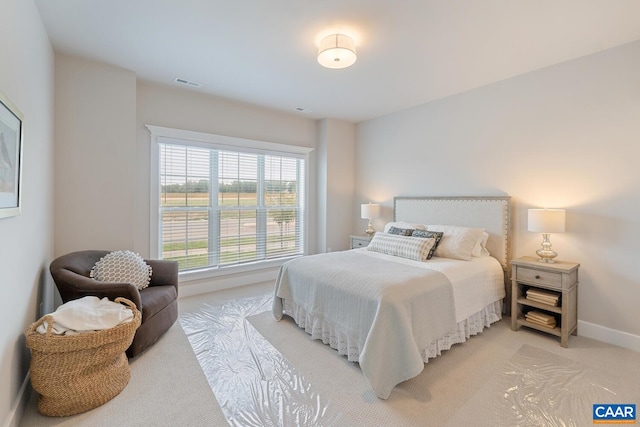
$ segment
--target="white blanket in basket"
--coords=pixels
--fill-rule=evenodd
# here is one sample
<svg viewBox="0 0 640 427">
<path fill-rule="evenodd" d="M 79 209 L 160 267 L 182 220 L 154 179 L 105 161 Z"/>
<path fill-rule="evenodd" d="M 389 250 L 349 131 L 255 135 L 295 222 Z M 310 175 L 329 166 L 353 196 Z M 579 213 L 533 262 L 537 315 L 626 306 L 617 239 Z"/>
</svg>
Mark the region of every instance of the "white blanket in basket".
<svg viewBox="0 0 640 427">
<path fill-rule="evenodd" d="M 130 322 L 133 318 L 133 313 L 131 309 L 119 303 L 112 302 L 107 297 L 100 299 L 94 296 L 88 296 L 75 300 L 73 300 L 59 306 L 55 312 L 48 314 L 54 318 L 52 333 L 59 335 L 74 335 L 80 333 L 108 329 L 112 328 L 122 323 Z M 44 321 L 37 329 L 37 332 L 44 334 L 47 332 L 48 322 Z"/>
</svg>

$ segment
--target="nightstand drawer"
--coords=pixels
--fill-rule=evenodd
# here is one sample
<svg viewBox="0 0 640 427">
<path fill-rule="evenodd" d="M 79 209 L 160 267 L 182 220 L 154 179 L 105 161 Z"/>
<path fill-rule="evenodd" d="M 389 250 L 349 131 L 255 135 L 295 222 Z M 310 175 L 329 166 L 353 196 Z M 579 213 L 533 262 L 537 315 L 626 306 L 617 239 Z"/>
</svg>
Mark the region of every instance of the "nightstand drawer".
<svg viewBox="0 0 640 427">
<path fill-rule="evenodd" d="M 516 280 L 520 281 L 524 281 L 540 285 L 561 289 L 562 287 L 562 273 L 557 273 L 537 270 L 524 267 L 517 267 Z"/>
<path fill-rule="evenodd" d="M 367 236 L 362 236 L 352 235 L 350 239 L 350 245 L 351 249 L 354 249 L 367 247 L 370 242 L 370 238 Z"/>
<path fill-rule="evenodd" d="M 369 242 L 369 240 L 357 239 L 353 239 L 352 243 L 352 247 L 355 248 L 359 248 L 368 246 Z"/>
</svg>

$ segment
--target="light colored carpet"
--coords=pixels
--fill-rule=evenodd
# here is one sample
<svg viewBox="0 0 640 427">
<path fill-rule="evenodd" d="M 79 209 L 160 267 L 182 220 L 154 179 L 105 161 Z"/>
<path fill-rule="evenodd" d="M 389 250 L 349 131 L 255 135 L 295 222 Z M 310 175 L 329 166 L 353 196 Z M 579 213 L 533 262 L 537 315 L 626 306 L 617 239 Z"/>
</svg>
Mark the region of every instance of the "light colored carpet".
<svg viewBox="0 0 640 427">
<path fill-rule="evenodd" d="M 347 361 L 328 346 L 313 340 L 289 318 L 275 322 L 263 301 L 273 285 L 269 284 L 200 295 L 179 300 L 180 320 L 195 319 L 197 327 L 189 335 L 189 339 L 202 338 L 196 331 L 213 329 L 219 332 L 229 329 L 223 316 L 216 316 L 217 325 L 209 325 L 206 312 L 231 308 L 235 313 L 232 323 L 241 327 L 243 337 L 256 361 L 259 383 L 260 388 L 250 388 L 251 396 L 226 392 L 214 397 L 209 384 L 217 384 L 216 371 L 210 371 L 207 379 L 180 324 L 176 323 L 157 344 L 131 363 L 132 379 L 121 394 L 106 404 L 87 413 L 65 418 L 51 418 L 38 415 L 36 407 L 36 397 L 32 396 L 21 422 L 21 426 L 223 426 L 228 424 L 218 400 L 233 411 L 241 402 L 256 401 L 261 412 L 272 414 L 275 408 L 295 409 L 301 417 L 309 407 L 286 401 L 288 390 L 304 393 L 315 402 L 314 413 L 323 415 L 318 423 L 297 425 L 349 426 L 458 426 L 505 425 L 505 419 L 489 415 L 504 407 L 497 393 L 521 384 L 522 377 L 504 375 L 516 361 L 522 366 L 521 350 L 524 345 L 545 353 L 545 360 L 558 356 L 556 360 L 581 372 L 582 380 L 602 385 L 607 378 L 613 380 L 622 403 L 639 403 L 640 398 L 630 401 L 628 390 L 636 391 L 640 382 L 640 353 L 635 352 L 581 337 L 570 336 L 568 348 L 561 348 L 558 339 L 524 328 L 517 332 L 509 330 L 509 317 L 428 362 L 420 376 L 396 386 L 388 400 L 377 399 L 366 383 L 358 365 Z M 216 359 L 203 362 L 205 366 L 238 367 L 228 355 L 201 351 L 197 357 Z M 256 298 L 260 312 L 246 312 L 237 309 L 246 298 Z M 268 401 L 267 385 L 277 376 L 279 386 L 275 389 L 278 402 Z M 570 410 L 562 409 L 557 414 L 559 420 L 570 420 L 576 417 Z M 208 341 L 231 347 L 228 340 L 220 338 Z M 294 425 L 281 420 L 272 423 L 286 427 Z M 504 382 L 505 378 L 512 378 L 508 386 Z M 203 340 L 197 349 L 205 349 Z M 244 374 L 244 368 L 236 372 Z"/>
<path fill-rule="evenodd" d="M 618 373 L 608 373 L 603 369 L 590 367 L 579 362 L 559 356 L 529 345 L 525 344 L 509 360 L 498 374 L 487 382 L 447 423 L 447 427 L 456 427 L 464 424 L 467 419 L 477 418 L 476 426 L 481 427 L 507 426 L 511 427 L 524 426 L 585 426 L 593 424 L 593 404 L 606 403 L 615 404 L 639 402 L 640 390 L 636 385 L 629 389 L 629 381 Z"/>
<path fill-rule="evenodd" d="M 227 426 L 226 420 L 211 390 L 189 343 L 180 325 L 177 321 L 155 345 L 134 360 L 130 361 L 131 377 L 129 383 L 121 393 L 106 404 L 85 413 L 63 418 L 42 416 L 37 411 L 37 393 L 33 392 L 24 413 L 20 425 L 25 427 L 64 426 L 89 426 L 93 427 L 112 426 Z"/>
<path fill-rule="evenodd" d="M 324 344 L 313 340 L 288 317 L 279 322 L 274 321 L 270 312 L 265 312 L 248 318 L 251 324 L 313 385 L 319 396 L 330 402 L 348 426 L 444 426 L 480 425 L 503 426 L 523 426 L 580 425 L 586 419 L 591 422 L 590 399 L 604 399 L 603 393 L 609 390 L 622 400 L 614 403 L 637 403 L 638 399 L 637 385 L 640 381 L 640 354 L 580 337 L 571 337 L 568 349 L 561 348 L 558 341 L 552 337 L 525 329 L 515 332 L 509 330 L 509 318 L 505 319 L 430 361 L 420 375 L 397 386 L 387 401 L 376 398 L 366 382 L 357 364 L 351 363 Z M 538 381 L 539 390 L 528 389 L 523 395 L 523 383 L 533 378 L 528 374 L 541 371 L 540 360 L 544 361 L 555 375 L 565 374 L 550 382 Z M 547 405 L 548 418 L 520 416 L 535 398 L 551 399 L 551 395 L 558 404 L 554 407 Z M 520 401 L 518 410 L 513 409 L 514 402 L 505 400 L 508 394 L 512 400 Z M 578 372 L 580 383 L 572 388 L 566 385 L 575 382 Z M 515 366 L 519 366 L 520 375 L 511 375 Z M 569 398 L 572 404 L 559 404 Z"/>
<path fill-rule="evenodd" d="M 275 321 L 269 312 L 247 318 L 249 322 L 318 390 L 318 394 L 333 404 L 333 410 L 339 413 L 344 422 L 339 425 L 352 426 L 441 426 L 458 408 L 459 402 L 472 395 L 489 377 L 489 372 L 484 367 L 499 349 L 475 345 L 483 338 L 489 340 L 492 329 L 486 329 L 482 336 L 473 338 L 464 343 L 455 346 L 440 357 L 430 360 L 421 374 L 414 378 L 398 385 L 387 400 L 378 399 L 364 378 L 358 364 L 349 362 L 328 346 L 313 340 L 288 317 L 279 322 Z"/>
</svg>

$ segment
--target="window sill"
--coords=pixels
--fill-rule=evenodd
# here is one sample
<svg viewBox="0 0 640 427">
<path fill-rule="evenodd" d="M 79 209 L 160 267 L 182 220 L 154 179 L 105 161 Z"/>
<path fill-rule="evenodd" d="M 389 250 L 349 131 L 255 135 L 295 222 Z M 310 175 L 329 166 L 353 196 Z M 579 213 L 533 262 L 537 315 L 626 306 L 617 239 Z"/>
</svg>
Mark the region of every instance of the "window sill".
<svg viewBox="0 0 640 427">
<path fill-rule="evenodd" d="M 185 271 L 179 273 L 179 282 L 182 284 L 187 284 L 205 279 L 210 279 L 221 278 L 232 275 L 253 272 L 258 272 L 262 270 L 268 270 L 281 267 L 281 265 L 290 260 L 298 257 L 301 255 L 283 258 L 279 258 L 274 260 L 250 263 L 225 267 L 215 267 L 196 270 Z"/>
</svg>

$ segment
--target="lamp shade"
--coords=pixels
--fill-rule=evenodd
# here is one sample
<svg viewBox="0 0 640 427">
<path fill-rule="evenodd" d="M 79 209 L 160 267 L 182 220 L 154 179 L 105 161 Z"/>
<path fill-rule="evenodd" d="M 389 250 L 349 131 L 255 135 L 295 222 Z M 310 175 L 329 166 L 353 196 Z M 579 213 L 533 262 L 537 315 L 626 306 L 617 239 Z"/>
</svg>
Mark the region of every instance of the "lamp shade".
<svg viewBox="0 0 640 427">
<path fill-rule="evenodd" d="M 379 204 L 373 204 L 369 203 L 367 204 L 362 204 L 361 207 L 361 218 L 364 219 L 370 219 L 378 217 L 380 211 L 380 207 Z"/>
<path fill-rule="evenodd" d="M 528 231 L 546 233 L 560 233 L 565 232 L 565 209 L 528 209 Z"/>
<path fill-rule="evenodd" d="M 342 34 L 333 34 L 323 38 L 320 42 L 317 59 L 322 66 L 333 69 L 339 69 L 348 67 L 354 64 L 357 59 L 354 40 L 349 36 Z"/>
</svg>

